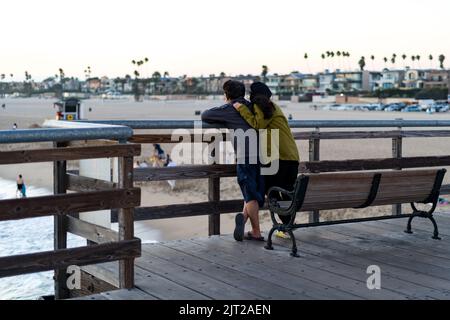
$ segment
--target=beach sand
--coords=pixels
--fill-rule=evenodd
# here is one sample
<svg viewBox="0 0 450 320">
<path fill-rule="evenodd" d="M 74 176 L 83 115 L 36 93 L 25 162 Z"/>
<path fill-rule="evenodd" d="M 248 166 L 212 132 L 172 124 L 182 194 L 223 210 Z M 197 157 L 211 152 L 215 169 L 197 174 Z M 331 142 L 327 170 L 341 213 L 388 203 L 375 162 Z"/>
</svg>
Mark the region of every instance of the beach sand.
<svg viewBox="0 0 450 320">
<path fill-rule="evenodd" d="M 181 101 L 145 101 L 140 104 L 124 98 L 124 100 L 88 100 L 83 103 L 93 111 L 88 113 L 88 119 L 190 119 L 199 120 L 199 116 L 194 115 L 195 110 L 202 110 L 222 104 L 221 100 Z M 208 235 L 208 216 L 196 216 L 198 217 L 168 219 L 136 222 L 136 235 L 146 241 L 180 239 Z M 393 119 L 400 118 L 417 120 L 422 119 L 450 119 L 450 113 L 439 114 L 382 112 L 338 111 L 313 110 L 308 103 L 292 103 L 283 101 L 279 103 L 286 115 L 291 114 L 295 120 L 370 119 Z M 178 182 L 173 192 L 166 181 L 136 184 L 142 188 L 142 206 L 148 206 L 207 201 L 207 180 L 185 180 Z M 13 123 L 17 123 L 19 128 L 27 128 L 41 125 L 45 119 L 53 119 L 55 114 L 53 107 L 54 99 L 31 99 L 0 99 L 0 103 L 6 103 L 6 110 L 0 110 L 0 130 L 11 128 Z M 391 139 L 373 139 L 369 140 L 321 140 L 321 160 L 376 158 L 391 157 Z M 0 178 L 14 180 L 20 172 L 28 184 L 52 190 L 52 163 L 38 163 L 34 164 L 0 166 Z M 412 138 L 403 140 L 403 156 L 450 155 L 450 138 Z M 235 178 L 223 178 L 221 182 L 221 200 L 242 198 Z M 234 225 L 233 214 L 221 215 L 221 233 L 232 233 Z M 326 213 L 323 217 L 327 220 L 331 215 L 342 217 L 352 217 L 354 210 L 340 210 Z M 38 148 L 50 145 L 42 144 L 6 146 L 0 144 L 0 151 L 27 147 Z M 306 141 L 299 141 L 298 145 L 302 161 L 308 159 L 308 145 Z M 369 208 L 358 212 L 367 215 L 381 212 L 390 213 L 390 206 L 379 208 Z M 262 230 L 269 230 L 271 223 L 267 212 L 261 212 Z M 147 160 L 151 152 L 152 145 L 143 145 L 143 155 L 135 160 Z M 163 148 L 170 153 L 172 146 L 162 144 Z M 300 214 L 299 221 L 306 221 L 306 214 Z M 450 179 L 447 175 L 445 183 L 450 183 Z"/>
</svg>

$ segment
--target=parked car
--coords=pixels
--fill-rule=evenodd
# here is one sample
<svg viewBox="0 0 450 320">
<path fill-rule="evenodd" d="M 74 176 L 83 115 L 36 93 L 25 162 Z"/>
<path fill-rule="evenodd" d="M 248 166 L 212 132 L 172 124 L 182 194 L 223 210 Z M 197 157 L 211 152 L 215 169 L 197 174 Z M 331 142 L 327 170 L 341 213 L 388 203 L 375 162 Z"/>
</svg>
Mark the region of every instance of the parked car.
<svg viewBox="0 0 450 320">
<path fill-rule="evenodd" d="M 395 104 L 391 104 L 387 106 L 384 110 L 385 111 L 391 112 L 400 111 L 405 108 L 406 105 L 402 104 L 393 103 Z"/>
<path fill-rule="evenodd" d="M 411 105 L 406 107 L 401 111 L 404 112 L 418 112 L 422 111 L 422 110 L 419 105 Z"/>
<path fill-rule="evenodd" d="M 326 105 L 323 109 L 324 110 L 337 110 L 335 109 L 341 105 L 339 104 L 328 104 L 330 105 Z"/>
<path fill-rule="evenodd" d="M 382 111 L 389 106 L 385 104 L 377 104 L 377 106 L 375 108 L 376 111 Z"/>
<path fill-rule="evenodd" d="M 436 112 L 448 112 L 449 110 L 450 109 L 448 104 L 438 104 L 437 106 L 436 104 L 435 110 L 436 108 Z"/>
</svg>

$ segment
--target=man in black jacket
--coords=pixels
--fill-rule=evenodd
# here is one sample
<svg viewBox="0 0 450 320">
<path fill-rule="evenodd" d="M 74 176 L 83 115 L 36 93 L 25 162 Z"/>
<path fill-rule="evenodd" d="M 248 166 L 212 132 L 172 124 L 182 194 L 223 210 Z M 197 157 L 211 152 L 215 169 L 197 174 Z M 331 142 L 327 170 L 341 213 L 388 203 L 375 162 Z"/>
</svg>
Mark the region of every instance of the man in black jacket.
<svg viewBox="0 0 450 320">
<path fill-rule="evenodd" d="M 233 141 L 233 145 L 236 153 L 237 171 L 237 179 L 244 198 L 244 206 L 243 213 L 238 213 L 235 218 L 236 226 L 234 232 L 234 238 L 238 241 L 242 241 L 244 237 L 245 222 L 250 219 L 252 230 L 245 235 L 246 239 L 263 241 L 265 239 L 261 235 L 258 212 L 260 207 L 264 206 L 264 183 L 260 171 L 260 165 L 258 155 L 258 134 L 240 115 L 238 111 L 233 107 L 233 103 L 238 102 L 245 104 L 250 107 L 250 103 L 245 98 L 245 86 L 241 83 L 237 81 L 229 80 L 223 86 L 227 103 L 225 105 L 207 110 L 202 113 L 201 118 L 204 122 L 219 124 L 225 128 L 232 129 L 234 134 Z"/>
</svg>

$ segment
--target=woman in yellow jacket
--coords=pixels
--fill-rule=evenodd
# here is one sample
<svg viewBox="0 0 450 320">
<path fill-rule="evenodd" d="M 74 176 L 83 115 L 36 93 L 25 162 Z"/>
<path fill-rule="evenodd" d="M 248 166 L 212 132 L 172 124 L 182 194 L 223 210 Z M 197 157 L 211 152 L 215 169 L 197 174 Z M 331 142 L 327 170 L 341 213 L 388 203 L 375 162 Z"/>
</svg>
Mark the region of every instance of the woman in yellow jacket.
<svg viewBox="0 0 450 320">
<path fill-rule="evenodd" d="M 298 174 L 299 160 L 299 155 L 297 147 L 286 117 L 280 107 L 273 103 L 270 99 L 272 94 L 269 88 L 263 82 L 254 82 L 250 88 L 250 100 L 253 105 L 253 113 L 245 104 L 235 103 L 234 106 L 243 118 L 255 129 L 268 129 L 267 154 L 270 154 L 271 145 L 270 136 L 270 129 L 279 129 L 279 169 L 277 173 L 273 175 L 265 175 L 265 187 L 266 193 L 273 186 L 277 186 L 292 191 Z M 287 224 L 290 220 L 290 216 L 279 216 L 283 223 Z M 281 194 L 278 200 L 289 200 L 287 199 L 281 199 Z"/>
</svg>

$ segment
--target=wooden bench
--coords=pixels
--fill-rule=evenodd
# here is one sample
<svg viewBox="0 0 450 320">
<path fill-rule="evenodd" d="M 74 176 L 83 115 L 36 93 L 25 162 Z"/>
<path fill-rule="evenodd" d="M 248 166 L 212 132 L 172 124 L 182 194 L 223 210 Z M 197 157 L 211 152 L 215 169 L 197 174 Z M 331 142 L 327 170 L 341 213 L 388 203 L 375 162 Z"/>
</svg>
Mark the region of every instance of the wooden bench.
<svg viewBox="0 0 450 320">
<path fill-rule="evenodd" d="M 430 219 L 434 228 L 433 239 L 440 239 L 436 222 L 433 216 L 439 197 L 439 193 L 446 170 L 441 168 L 440 170 L 417 170 L 373 172 L 335 173 L 324 173 L 304 175 L 299 176 L 292 191 L 285 190 L 278 187 L 272 187 L 268 192 L 268 200 L 273 226 L 269 233 L 266 249 L 273 250 L 272 241 L 272 235 L 275 230 L 287 232 L 292 240 L 292 256 L 298 256 L 296 242 L 293 231 L 298 228 L 315 226 L 378 220 L 398 218 L 409 218 L 405 232 L 411 233 L 411 222 L 414 217 L 422 217 Z M 408 214 L 369 217 L 327 221 L 304 224 L 295 224 L 296 213 L 300 211 L 325 210 L 352 208 L 363 208 L 371 206 L 391 205 L 404 203 L 411 203 L 412 213 Z M 291 216 L 289 223 L 284 224 L 277 221 L 275 214 Z M 416 207 L 415 203 L 431 204 L 431 208 L 427 211 L 420 210 Z M 291 200 L 287 201 L 278 201 L 286 198 Z"/>
</svg>

